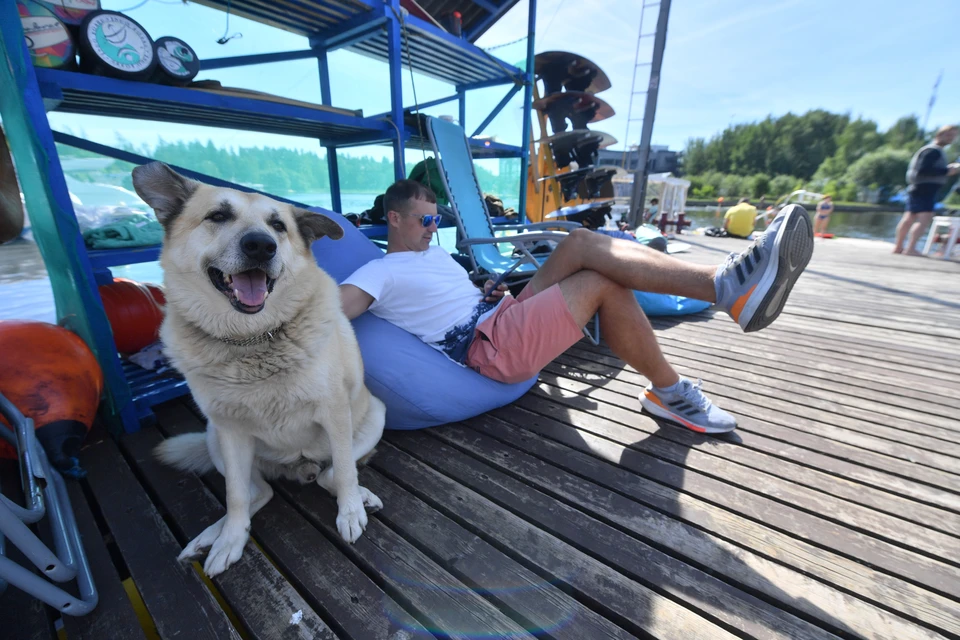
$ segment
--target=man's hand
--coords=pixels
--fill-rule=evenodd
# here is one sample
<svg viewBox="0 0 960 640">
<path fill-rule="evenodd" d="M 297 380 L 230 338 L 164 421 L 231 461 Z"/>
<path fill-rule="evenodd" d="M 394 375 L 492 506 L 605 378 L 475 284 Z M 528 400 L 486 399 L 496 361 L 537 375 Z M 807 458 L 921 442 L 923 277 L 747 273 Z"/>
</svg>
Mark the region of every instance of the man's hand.
<svg viewBox="0 0 960 640">
<path fill-rule="evenodd" d="M 487 302 L 493 303 L 498 301 L 503 298 L 506 293 L 509 289 L 505 283 L 501 283 L 495 291 L 489 291 L 494 284 L 495 280 L 487 280 L 484 284 L 483 290 L 486 295 L 484 300 Z"/>
<path fill-rule="evenodd" d="M 950 176 L 957 175 L 960 171 L 960 163 L 952 163 L 948 165 L 948 174 L 946 174 Z"/>
</svg>

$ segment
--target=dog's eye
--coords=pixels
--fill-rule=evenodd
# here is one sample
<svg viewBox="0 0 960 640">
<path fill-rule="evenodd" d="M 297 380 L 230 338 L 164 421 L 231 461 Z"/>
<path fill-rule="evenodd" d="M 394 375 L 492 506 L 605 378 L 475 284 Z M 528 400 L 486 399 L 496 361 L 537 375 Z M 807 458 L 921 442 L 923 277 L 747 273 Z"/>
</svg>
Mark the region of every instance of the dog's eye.
<svg viewBox="0 0 960 640">
<path fill-rule="evenodd" d="M 211 221 L 217 223 L 222 223 L 230 220 L 233 218 L 233 214 L 223 211 L 214 211 L 207 216 L 205 220 Z"/>
<path fill-rule="evenodd" d="M 270 223 L 273 229 L 279 232 L 286 232 L 286 225 L 282 221 L 276 220 Z"/>
</svg>

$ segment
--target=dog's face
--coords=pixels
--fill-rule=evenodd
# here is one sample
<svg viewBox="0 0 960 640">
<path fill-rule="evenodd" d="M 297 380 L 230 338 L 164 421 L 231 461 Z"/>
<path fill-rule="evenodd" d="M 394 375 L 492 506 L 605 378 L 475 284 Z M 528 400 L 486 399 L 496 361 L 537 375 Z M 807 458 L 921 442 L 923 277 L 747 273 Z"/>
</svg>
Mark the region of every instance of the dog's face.
<svg viewBox="0 0 960 640">
<path fill-rule="evenodd" d="M 315 268 L 309 244 L 326 234 L 337 240 L 344 233 L 338 224 L 325 216 L 296 208 L 260 195 L 206 185 L 183 177 L 164 164 L 156 162 L 133 169 L 133 180 L 136 191 L 154 210 L 166 233 L 162 261 L 169 298 L 186 300 L 209 320 L 225 322 L 234 327 L 245 326 L 237 315 L 251 316 L 263 313 L 283 304 L 283 297 L 299 297 L 294 290 L 298 275 L 304 268 Z"/>
</svg>

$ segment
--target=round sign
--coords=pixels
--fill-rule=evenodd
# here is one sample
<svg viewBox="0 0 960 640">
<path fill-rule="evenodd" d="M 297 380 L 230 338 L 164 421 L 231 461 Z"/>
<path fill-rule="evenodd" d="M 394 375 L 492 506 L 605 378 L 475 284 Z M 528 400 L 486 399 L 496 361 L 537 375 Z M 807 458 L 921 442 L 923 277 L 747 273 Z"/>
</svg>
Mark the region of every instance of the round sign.
<svg viewBox="0 0 960 640">
<path fill-rule="evenodd" d="M 76 48 L 67 28 L 51 11 L 35 3 L 17 3 L 26 45 L 30 52 L 33 64 L 38 67 L 54 68 L 71 67 L 75 65 Z"/>
<path fill-rule="evenodd" d="M 175 37 L 166 36 L 158 38 L 155 42 L 155 47 L 158 64 L 157 69 L 154 75 L 154 80 L 162 83 L 184 85 L 190 82 L 198 73 L 200 69 L 200 61 L 195 51 L 183 41 Z"/>
<path fill-rule="evenodd" d="M 98 11 L 90 14 L 85 18 L 80 28 L 80 41 L 81 59 L 84 69 L 94 73 L 134 80 L 149 79 L 157 63 L 153 41 L 147 33 L 137 22 L 120 13 L 112 11 Z"/>
<path fill-rule="evenodd" d="M 100 9 L 100 0 L 32 0 L 43 5 L 52 11 L 54 15 L 63 21 L 66 25 L 76 26 L 81 24 L 87 14 Z"/>
</svg>

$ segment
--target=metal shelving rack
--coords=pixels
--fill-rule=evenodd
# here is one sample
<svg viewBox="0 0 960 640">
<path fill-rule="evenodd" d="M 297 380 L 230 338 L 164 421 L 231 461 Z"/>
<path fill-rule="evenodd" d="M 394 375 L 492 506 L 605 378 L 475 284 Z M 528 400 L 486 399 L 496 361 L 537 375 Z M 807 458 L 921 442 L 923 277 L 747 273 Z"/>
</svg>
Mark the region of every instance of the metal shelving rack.
<svg viewBox="0 0 960 640">
<path fill-rule="evenodd" d="M 406 67 L 454 85 L 451 95 L 418 106 L 422 109 L 456 100 L 463 124 L 467 91 L 488 87 L 509 86 L 503 100 L 470 136 L 477 137 L 517 92 L 524 91 L 522 144 L 510 145 L 481 139 L 471 140 L 475 157 L 520 157 L 522 177 L 529 161 L 530 109 L 533 81 L 533 47 L 536 0 L 529 0 L 527 63 L 525 71 L 498 59 L 472 43 L 518 0 L 423 0 L 419 4 L 433 16 L 459 10 L 463 21 L 463 39 L 402 11 L 398 0 L 198 0 L 202 4 L 308 37 L 308 50 L 203 60 L 202 71 L 310 58 L 317 59 L 323 105 L 332 106 L 327 55 L 332 51 L 344 48 L 388 63 L 391 111 L 372 117 L 207 92 L 33 67 L 26 48 L 14 0 L 0 0 L 0 109 L 37 243 L 51 278 L 59 322 L 79 334 L 96 354 L 106 380 L 106 399 L 101 412 L 114 432 L 139 430 L 142 421 L 152 418 L 151 407 L 187 392 L 184 380 L 158 377 L 119 359 L 97 287 L 111 280 L 109 267 L 157 260 L 159 247 L 92 251 L 84 247 L 55 145 L 56 141 L 140 165 L 151 159 L 51 130 L 46 113 L 52 111 L 191 124 L 318 138 L 327 153 L 333 209 L 341 212 L 337 148 L 385 143 L 393 146 L 396 178 L 405 177 L 404 148 L 424 145 L 415 128 L 405 125 L 401 75 Z M 186 168 L 177 167 L 183 174 L 213 184 L 251 190 Z M 526 181 L 521 180 L 520 204 L 525 202 Z"/>
</svg>

